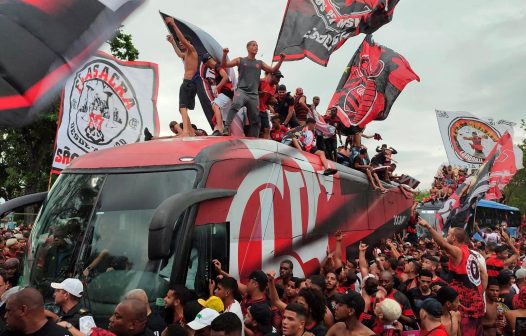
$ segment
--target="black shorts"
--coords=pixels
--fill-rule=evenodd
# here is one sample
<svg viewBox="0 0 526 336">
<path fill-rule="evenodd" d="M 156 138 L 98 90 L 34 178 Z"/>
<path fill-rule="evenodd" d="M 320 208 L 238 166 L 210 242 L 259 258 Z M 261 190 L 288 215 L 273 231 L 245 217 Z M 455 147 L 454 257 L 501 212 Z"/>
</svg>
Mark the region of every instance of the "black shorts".
<svg viewBox="0 0 526 336">
<path fill-rule="evenodd" d="M 186 108 L 192 111 L 195 107 L 195 98 L 197 91 L 197 87 L 195 82 L 191 80 L 184 79 L 181 85 L 179 95 L 179 108 Z"/>
<path fill-rule="evenodd" d="M 261 130 L 268 129 L 270 129 L 270 123 L 268 114 L 265 110 L 265 112 L 260 111 L 261 126 Z"/>
<path fill-rule="evenodd" d="M 308 151 L 312 154 L 315 154 L 318 150 L 319 149 L 315 146 L 314 147 L 310 147 L 312 148 Z"/>
</svg>

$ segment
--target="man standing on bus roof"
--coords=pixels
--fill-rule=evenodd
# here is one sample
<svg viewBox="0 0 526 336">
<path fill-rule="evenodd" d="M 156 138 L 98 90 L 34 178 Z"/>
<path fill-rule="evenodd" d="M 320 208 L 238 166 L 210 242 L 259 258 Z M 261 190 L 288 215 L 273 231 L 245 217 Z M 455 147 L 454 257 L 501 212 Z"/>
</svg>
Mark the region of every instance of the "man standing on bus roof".
<svg viewBox="0 0 526 336">
<path fill-rule="evenodd" d="M 248 57 L 239 57 L 227 62 L 228 48 L 224 48 L 221 66 L 224 68 L 229 68 L 237 66 L 239 71 L 238 86 L 235 92 L 233 102 L 226 119 L 223 135 L 230 135 L 230 126 L 237 112 L 243 107 L 247 107 L 247 113 L 250 124 L 249 131 L 247 135 L 251 137 L 258 137 L 260 132 L 260 126 L 261 122 L 258 108 L 259 102 L 258 91 L 261 74 L 261 70 L 271 73 L 276 73 L 280 68 L 286 54 L 280 54 L 280 59 L 277 64 L 271 67 L 264 62 L 255 58 L 258 51 L 258 45 L 256 41 L 249 41 L 247 44 Z"/>
<path fill-rule="evenodd" d="M 189 40 L 189 38 L 183 35 L 172 17 L 166 17 L 165 20 L 166 24 L 174 30 L 179 41 L 179 45 L 174 39 L 172 35 L 168 35 L 167 39 L 172 45 L 177 55 L 183 60 L 184 66 L 184 73 L 183 82 L 180 88 L 179 95 L 179 108 L 183 121 L 183 129 L 182 136 L 189 136 L 194 134 L 188 114 L 188 109 L 193 110 L 195 107 L 195 98 L 197 91 L 197 86 L 195 82 L 199 77 L 198 66 L 198 55 L 196 50 Z"/>
</svg>

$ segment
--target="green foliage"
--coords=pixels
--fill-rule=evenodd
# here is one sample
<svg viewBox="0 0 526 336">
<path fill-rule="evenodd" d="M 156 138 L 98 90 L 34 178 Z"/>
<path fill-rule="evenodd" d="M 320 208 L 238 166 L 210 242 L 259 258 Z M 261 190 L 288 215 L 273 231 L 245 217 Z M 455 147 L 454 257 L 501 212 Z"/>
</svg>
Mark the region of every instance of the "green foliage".
<svg viewBox="0 0 526 336">
<path fill-rule="evenodd" d="M 135 61 L 139 56 L 139 51 L 135 47 L 132 40 L 132 35 L 124 33 L 121 26 L 116 32 L 116 34 L 113 39 L 108 42 L 111 52 L 113 56 L 122 60 L 129 61 Z"/>
<path fill-rule="evenodd" d="M 430 196 L 430 191 L 428 190 L 422 190 L 418 189 L 416 194 L 415 195 L 415 201 L 420 202 L 424 199 Z"/>
<path fill-rule="evenodd" d="M 503 191 L 507 200 L 508 205 L 516 207 L 520 209 L 522 214 L 526 214 L 526 168 L 524 168 L 517 171 L 517 172 L 513 178 Z M 526 167 L 526 137 L 519 146 L 523 152 L 523 166 Z M 526 121 L 521 119 L 521 128 L 526 131 Z"/>
</svg>

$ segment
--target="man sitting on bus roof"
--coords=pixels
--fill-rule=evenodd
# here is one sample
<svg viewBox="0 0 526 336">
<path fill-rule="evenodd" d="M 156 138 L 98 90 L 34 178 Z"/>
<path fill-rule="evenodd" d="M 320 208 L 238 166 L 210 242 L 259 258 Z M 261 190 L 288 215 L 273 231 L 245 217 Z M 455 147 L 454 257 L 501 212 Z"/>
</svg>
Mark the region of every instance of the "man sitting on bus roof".
<svg viewBox="0 0 526 336">
<path fill-rule="evenodd" d="M 316 138 L 314 134 L 314 130 L 316 125 L 316 120 L 312 118 L 307 118 L 305 127 L 301 131 L 297 136 L 292 138 L 292 142 L 295 148 L 314 154 L 320 157 L 321 162 L 325 170 L 324 169 L 323 175 L 331 175 L 336 174 L 337 170 L 329 167 L 327 159 L 324 152 L 320 150 L 316 147 Z"/>
</svg>

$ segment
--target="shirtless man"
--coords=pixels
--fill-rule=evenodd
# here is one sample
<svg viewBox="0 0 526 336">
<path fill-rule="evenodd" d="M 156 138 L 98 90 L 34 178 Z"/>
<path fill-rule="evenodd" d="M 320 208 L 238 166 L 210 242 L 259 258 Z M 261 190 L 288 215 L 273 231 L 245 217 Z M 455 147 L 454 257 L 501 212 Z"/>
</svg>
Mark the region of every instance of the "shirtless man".
<svg viewBox="0 0 526 336">
<path fill-rule="evenodd" d="M 353 291 L 349 293 L 338 296 L 335 311 L 335 318 L 338 323 L 334 324 L 327 332 L 326 336 L 371 336 L 376 334 L 373 331 L 362 324 L 359 319 L 360 315 L 364 312 L 365 304 L 364 299 L 357 293 Z"/>
<path fill-rule="evenodd" d="M 460 321 L 460 314 L 458 311 L 459 301 L 458 294 L 453 288 L 445 286 L 439 289 L 436 297 L 438 301 L 442 304 L 443 308 L 443 312 L 441 318 L 441 322 L 444 326 L 449 336 L 461 336 Z"/>
<path fill-rule="evenodd" d="M 381 137 L 380 135 L 376 133 L 373 135 L 367 135 L 363 133 L 366 127 L 362 128 L 356 128 L 356 133 L 355 133 L 347 138 L 345 147 L 347 147 L 350 141 L 351 155 L 351 162 L 359 153 L 359 152 L 362 147 L 361 139 L 362 137 L 368 139 L 374 138 L 380 141 Z"/>
<path fill-rule="evenodd" d="M 184 66 L 184 71 L 183 82 L 180 88 L 179 95 L 179 110 L 181 114 L 183 122 L 183 131 L 180 136 L 190 136 L 195 134 L 191 126 L 190 119 L 188 115 L 188 109 L 193 110 L 195 107 L 195 97 L 197 93 L 197 87 L 195 81 L 199 77 L 198 68 L 198 55 L 196 49 L 187 38 L 182 33 L 175 23 L 174 19 L 171 17 L 166 17 L 165 23 L 175 31 L 179 44 L 176 43 L 174 37 L 168 34 L 167 39 L 172 45 L 177 55 L 183 60 Z"/>
<path fill-rule="evenodd" d="M 262 70 L 271 73 L 276 73 L 280 68 L 286 54 L 280 54 L 280 60 L 275 66 L 271 67 L 264 62 L 256 59 L 258 49 L 258 45 L 256 41 L 249 41 L 247 44 L 248 57 L 239 57 L 227 62 L 227 56 L 230 49 L 224 48 L 221 67 L 225 68 L 238 67 L 239 75 L 238 82 L 238 86 L 234 96 L 233 102 L 227 116 L 223 135 L 230 135 L 230 126 L 237 112 L 243 107 L 247 107 L 247 115 L 250 123 L 250 127 L 247 136 L 252 137 L 258 137 L 260 132 L 261 125 L 261 121 L 258 107 L 259 103 L 258 91 L 260 80 Z"/>
<path fill-rule="evenodd" d="M 488 278 L 488 285 L 485 293 L 486 303 L 486 311 L 482 321 L 483 326 L 484 330 L 484 336 L 494 336 L 502 334 L 505 325 L 503 317 L 500 319 L 498 319 L 498 305 L 503 311 L 503 303 L 499 302 L 500 289 L 499 284 L 496 279 L 492 278 Z"/>
</svg>

